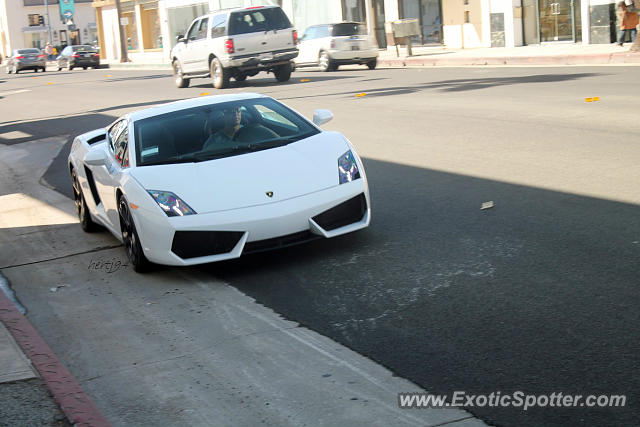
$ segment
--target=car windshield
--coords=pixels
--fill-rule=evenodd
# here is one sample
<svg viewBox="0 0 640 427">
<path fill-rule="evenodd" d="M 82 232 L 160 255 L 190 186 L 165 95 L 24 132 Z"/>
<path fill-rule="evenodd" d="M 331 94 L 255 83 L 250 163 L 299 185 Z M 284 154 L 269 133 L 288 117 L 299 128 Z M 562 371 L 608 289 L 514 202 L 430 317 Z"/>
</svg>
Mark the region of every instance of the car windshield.
<svg viewBox="0 0 640 427">
<path fill-rule="evenodd" d="M 313 126 L 306 120 L 285 106 L 270 98 L 251 99 L 206 105 L 167 113 L 136 121 L 134 125 L 136 160 L 137 166 L 147 166 L 165 164 L 206 161 L 274 148 L 289 144 L 319 133 L 318 129 Z"/>
<path fill-rule="evenodd" d="M 234 35 L 263 31 L 270 31 L 290 28 L 291 24 L 285 13 L 279 8 L 260 8 L 238 11 L 231 13 L 228 26 L 228 35 Z"/>
<path fill-rule="evenodd" d="M 95 50 L 96 49 L 91 46 L 87 45 L 82 45 L 78 46 L 73 46 L 72 49 L 75 52 L 94 52 Z"/>
<path fill-rule="evenodd" d="M 38 49 L 21 49 L 17 51 L 19 55 L 20 54 L 36 54 L 40 52 Z"/>
<path fill-rule="evenodd" d="M 362 35 L 366 34 L 366 29 L 365 25 L 356 23 L 341 23 L 333 25 L 332 32 L 332 36 L 343 36 Z"/>
</svg>

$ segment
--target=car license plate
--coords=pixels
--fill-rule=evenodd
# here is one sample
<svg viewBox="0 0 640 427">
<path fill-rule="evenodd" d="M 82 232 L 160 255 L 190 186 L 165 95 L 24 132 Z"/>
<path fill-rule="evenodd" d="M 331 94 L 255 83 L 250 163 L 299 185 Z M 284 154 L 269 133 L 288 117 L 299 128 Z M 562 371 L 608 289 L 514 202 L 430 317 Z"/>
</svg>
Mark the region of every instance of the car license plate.
<svg viewBox="0 0 640 427">
<path fill-rule="evenodd" d="M 357 45 L 353 45 L 351 48 L 352 51 L 357 51 L 359 50 L 359 46 Z"/>
<path fill-rule="evenodd" d="M 265 54 L 260 54 L 259 56 L 260 60 L 265 61 L 273 60 L 273 54 L 269 53 Z"/>
</svg>

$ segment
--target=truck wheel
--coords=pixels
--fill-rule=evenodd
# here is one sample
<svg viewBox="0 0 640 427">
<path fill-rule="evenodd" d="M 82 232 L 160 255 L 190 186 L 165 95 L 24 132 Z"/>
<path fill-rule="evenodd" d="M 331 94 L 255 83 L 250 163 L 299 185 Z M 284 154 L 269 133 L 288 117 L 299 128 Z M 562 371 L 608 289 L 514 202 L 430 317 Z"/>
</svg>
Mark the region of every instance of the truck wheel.
<svg viewBox="0 0 640 427">
<path fill-rule="evenodd" d="M 374 70 L 376 68 L 377 64 L 377 59 L 374 59 L 372 60 L 366 64 L 367 66 L 370 70 Z"/>
<path fill-rule="evenodd" d="M 331 59 L 326 51 L 322 51 L 319 56 L 318 65 L 321 70 L 326 72 L 329 71 L 333 71 L 337 68 L 334 63 Z"/>
<path fill-rule="evenodd" d="M 292 69 L 291 64 L 287 63 L 288 64 L 283 64 L 276 67 L 274 71 L 274 74 L 278 82 L 285 82 L 289 80 L 291 75 Z"/>
<path fill-rule="evenodd" d="M 184 88 L 188 87 L 190 83 L 190 79 L 185 78 L 182 72 L 181 66 L 177 60 L 173 62 L 173 72 L 175 85 L 179 88 Z"/>
<path fill-rule="evenodd" d="M 230 75 L 229 71 L 224 68 L 222 64 L 218 58 L 214 58 L 211 62 L 210 67 L 210 74 L 213 80 L 213 86 L 217 89 L 221 89 L 226 88 L 229 84 Z"/>
<path fill-rule="evenodd" d="M 247 77 L 247 75 L 245 74 L 241 74 L 234 77 L 236 81 L 241 82 L 245 81 Z"/>
</svg>

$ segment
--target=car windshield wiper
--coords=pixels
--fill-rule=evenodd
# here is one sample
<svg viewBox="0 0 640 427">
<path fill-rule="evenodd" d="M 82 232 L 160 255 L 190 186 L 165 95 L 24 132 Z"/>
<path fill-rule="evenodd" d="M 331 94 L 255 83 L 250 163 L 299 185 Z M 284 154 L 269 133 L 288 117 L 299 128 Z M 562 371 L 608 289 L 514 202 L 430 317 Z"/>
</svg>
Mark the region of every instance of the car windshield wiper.
<svg viewBox="0 0 640 427">
<path fill-rule="evenodd" d="M 165 165 L 167 164 L 190 163 L 202 161 L 203 160 L 195 156 L 190 156 L 188 157 L 176 158 L 172 158 L 168 159 L 155 161 L 151 162 L 146 162 L 140 165 L 141 166 Z"/>
</svg>

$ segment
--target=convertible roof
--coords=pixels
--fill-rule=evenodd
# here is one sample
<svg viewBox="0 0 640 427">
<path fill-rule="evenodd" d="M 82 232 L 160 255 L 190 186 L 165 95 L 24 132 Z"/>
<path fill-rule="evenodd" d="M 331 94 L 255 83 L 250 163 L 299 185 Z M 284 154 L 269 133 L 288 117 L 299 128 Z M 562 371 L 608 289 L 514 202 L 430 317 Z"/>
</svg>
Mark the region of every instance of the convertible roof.
<svg viewBox="0 0 640 427">
<path fill-rule="evenodd" d="M 256 93 L 243 93 L 241 94 L 236 94 L 209 96 L 200 97 L 182 100 L 159 105 L 134 112 L 129 114 L 130 121 L 134 121 L 172 112 L 195 107 L 233 101 L 266 97 L 268 96 Z"/>
</svg>

